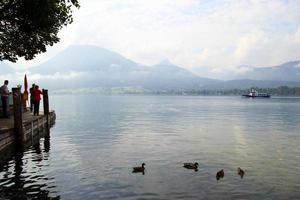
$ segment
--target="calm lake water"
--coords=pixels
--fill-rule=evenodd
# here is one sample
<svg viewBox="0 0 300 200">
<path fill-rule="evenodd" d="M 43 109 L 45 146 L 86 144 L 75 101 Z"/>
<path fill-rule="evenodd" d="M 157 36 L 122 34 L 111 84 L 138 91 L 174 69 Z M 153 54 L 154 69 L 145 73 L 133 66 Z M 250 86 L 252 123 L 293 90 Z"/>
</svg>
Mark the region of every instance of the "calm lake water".
<svg viewBox="0 0 300 200">
<path fill-rule="evenodd" d="M 41 139 L 39 143 L 22 152 L 16 152 L 0 169 L 0 199 L 22 199 L 31 198 L 42 199 L 48 197 L 56 199 L 209 199 L 300 199 L 300 98 L 249 99 L 237 97 L 200 97 L 178 96 L 109 96 L 87 95 L 77 96 L 50 96 L 51 106 L 56 111 L 57 117 L 56 123 L 50 133 L 50 140 Z M 133 166 L 139 166 L 143 162 L 147 163 L 145 175 L 131 173 Z M 183 162 L 199 162 L 198 172 L 182 168 Z M 218 182 L 215 177 L 216 172 L 223 168 L 226 176 Z M 245 175 L 242 180 L 236 173 L 237 166 L 245 170 Z"/>
</svg>

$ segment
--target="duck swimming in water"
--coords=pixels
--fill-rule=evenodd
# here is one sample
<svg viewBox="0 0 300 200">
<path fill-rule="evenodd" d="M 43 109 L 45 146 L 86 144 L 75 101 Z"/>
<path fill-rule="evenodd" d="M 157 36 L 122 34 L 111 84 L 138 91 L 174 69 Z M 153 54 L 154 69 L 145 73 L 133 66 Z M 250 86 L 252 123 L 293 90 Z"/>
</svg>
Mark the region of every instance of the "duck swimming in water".
<svg viewBox="0 0 300 200">
<path fill-rule="evenodd" d="M 223 169 L 219 171 L 218 171 L 216 175 L 216 179 L 219 180 L 219 179 L 224 177 L 224 170 Z"/>
<path fill-rule="evenodd" d="M 200 165 L 196 162 L 194 163 L 184 163 L 183 167 L 187 169 L 195 169 L 193 170 L 198 171 L 198 166 Z"/>
<path fill-rule="evenodd" d="M 143 167 L 147 164 L 143 163 L 142 162 L 142 166 L 137 167 L 133 167 L 133 169 L 132 173 L 143 173 L 143 175 L 145 171 L 145 167 Z"/>
<path fill-rule="evenodd" d="M 239 166 L 237 169 L 237 173 L 241 178 L 242 179 L 245 173 L 244 170 L 242 170 Z"/>
</svg>

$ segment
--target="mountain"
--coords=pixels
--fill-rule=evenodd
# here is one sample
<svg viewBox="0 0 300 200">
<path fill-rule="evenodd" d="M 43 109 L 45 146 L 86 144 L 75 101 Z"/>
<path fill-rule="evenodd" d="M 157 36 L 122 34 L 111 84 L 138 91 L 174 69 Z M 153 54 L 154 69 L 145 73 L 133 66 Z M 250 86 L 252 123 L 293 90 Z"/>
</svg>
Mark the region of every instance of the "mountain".
<svg viewBox="0 0 300 200">
<path fill-rule="evenodd" d="M 143 82 L 144 87 L 154 90 L 159 87 L 162 90 L 187 90 L 198 89 L 206 85 L 210 84 L 219 83 L 220 81 L 218 80 L 200 77 L 189 71 L 175 65 L 170 62 L 166 60 L 152 67 L 148 74 L 145 78 Z"/>
<path fill-rule="evenodd" d="M 247 79 L 256 80 L 261 80 L 284 81 L 296 81 L 296 82 L 300 81 L 300 61 L 290 61 L 277 66 L 261 67 L 257 67 L 245 65 L 238 66 L 233 69 L 224 68 L 220 67 L 218 68 L 204 67 L 206 66 L 199 67 L 195 67 L 191 70 L 196 74 L 205 77 L 213 78 L 217 79 L 226 80 Z"/>
<path fill-rule="evenodd" d="M 221 89 L 243 89 L 253 87 L 269 87 L 269 88 L 281 86 L 300 86 L 300 79 L 299 75 L 300 69 L 300 61 L 289 62 L 278 66 L 270 67 L 256 68 L 248 66 L 239 66 L 240 71 L 238 76 L 235 74 L 226 70 L 221 73 L 227 73 L 228 77 L 236 77 L 235 79 L 226 81 L 201 77 L 195 73 L 175 65 L 168 60 L 165 60 L 153 66 L 146 66 L 133 61 L 115 52 L 94 46 L 86 45 L 73 45 L 64 50 L 46 62 L 40 65 L 30 69 L 29 78 L 35 74 L 35 77 L 40 77 L 37 84 L 42 87 L 46 86 L 50 90 L 90 88 L 117 88 L 136 88 L 148 91 L 193 90 L 210 89 L 216 90 Z M 216 70 L 213 73 L 217 74 L 221 72 Z"/>
<path fill-rule="evenodd" d="M 0 62 L 0 68 L 1 74 L 5 74 L 14 73 L 14 69 L 5 63 L 4 62 Z"/>
<path fill-rule="evenodd" d="M 49 88 L 58 89 L 64 88 L 101 87 L 140 87 L 151 90 L 167 90 L 190 89 L 198 88 L 205 85 L 220 82 L 212 79 L 198 77 L 198 76 L 187 70 L 174 65 L 168 61 L 162 62 L 154 66 L 149 66 L 141 65 L 124 57 L 118 53 L 94 46 L 78 45 L 80 46 L 71 46 L 44 63 L 31 69 L 30 72 L 33 74 L 37 73 L 42 75 L 44 78 L 38 81 L 40 85 L 48 85 Z"/>
<path fill-rule="evenodd" d="M 57 72 L 61 73 L 73 71 L 77 72 L 84 71 L 86 72 L 91 71 L 105 71 L 114 70 L 125 71 L 129 71 L 137 67 L 137 63 L 134 62 L 126 58 L 115 52 L 105 49 L 94 46 L 88 45 L 72 45 L 46 62 L 38 66 L 37 66 L 30 70 L 35 73 L 46 74 L 53 74 Z"/>
<path fill-rule="evenodd" d="M 243 79 L 262 80 L 283 81 L 300 81 L 300 61 L 292 61 L 290 62 L 284 63 L 280 65 L 276 66 L 268 67 L 261 67 L 251 68 L 251 70 L 247 71 L 243 74 L 236 76 L 236 78 Z"/>
</svg>

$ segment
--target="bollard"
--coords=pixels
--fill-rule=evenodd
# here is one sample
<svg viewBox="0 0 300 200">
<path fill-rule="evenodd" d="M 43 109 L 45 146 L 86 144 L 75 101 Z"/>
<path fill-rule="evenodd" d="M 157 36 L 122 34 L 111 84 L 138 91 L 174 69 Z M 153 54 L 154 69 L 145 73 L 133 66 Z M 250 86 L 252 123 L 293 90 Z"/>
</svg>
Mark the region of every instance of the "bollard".
<svg viewBox="0 0 300 200">
<path fill-rule="evenodd" d="M 44 115 L 48 115 L 49 113 L 49 105 L 48 94 L 48 90 L 44 89 L 43 90 L 43 103 L 44 111 Z"/>
<path fill-rule="evenodd" d="M 22 112 L 23 106 L 22 101 L 20 88 L 12 88 L 13 100 L 14 121 L 14 127 L 15 137 L 17 142 L 22 143 L 23 141 L 23 127 Z"/>
<path fill-rule="evenodd" d="M 44 114 L 46 117 L 47 122 L 47 126 L 46 129 L 49 129 L 50 125 L 49 127 L 49 102 L 48 95 L 48 91 L 47 89 L 43 89 L 43 100 Z"/>
</svg>

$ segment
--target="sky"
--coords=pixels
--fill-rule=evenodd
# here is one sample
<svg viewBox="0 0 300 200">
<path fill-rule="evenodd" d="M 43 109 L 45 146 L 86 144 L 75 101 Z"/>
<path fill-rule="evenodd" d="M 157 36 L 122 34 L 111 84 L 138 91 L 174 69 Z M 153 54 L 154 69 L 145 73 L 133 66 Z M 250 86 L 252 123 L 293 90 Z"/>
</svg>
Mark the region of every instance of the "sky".
<svg viewBox="0 0 300 200">
<path fill-rule="evenodd" d="M 70 45 L 76 44 L 97 46 L 117 52 L 130 59 L 142 64 L 151 65 L 158 63 L 162 60 L 169 59 L 172 63 L 188 69 L 199 67 L 207 67 L 217 71 L 228 70 L 241 70 L 241 66 L 269 66 L 281 64 L 287 61 L 300 59 L 300 0 L 294 0 L 79 0 L 81 6 L 80 10 L 74 10 L 74 22 L 61 30 L 59 34 L 61 39 L 59 43 L 47 48 L 47 52 L 38 56 L 32 61 L 21 60 L 13 66 L 17 68 L 31 67 L 46 61 Z"/>
</svg>

